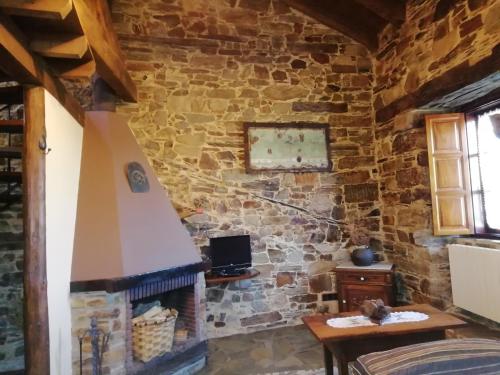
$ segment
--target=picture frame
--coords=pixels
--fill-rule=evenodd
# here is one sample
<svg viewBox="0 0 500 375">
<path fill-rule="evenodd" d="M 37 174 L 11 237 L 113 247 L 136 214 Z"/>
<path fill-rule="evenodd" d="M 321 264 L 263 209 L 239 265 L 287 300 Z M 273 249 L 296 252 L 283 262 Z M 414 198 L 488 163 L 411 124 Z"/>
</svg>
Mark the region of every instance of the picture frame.
<svg viewBox="0 0 500 375">
<path fill-rule="evenodd" d="M 298 122 L 284 123 L 253 123 L 245 122 L 244 128 L 245 166 L 247 173 L 256 173 L 268 171 L 275 171 L 296 173 L 313 172 L 328 172 L 332 170 L 332 164 L 330 156 L 330 143 L 329 124 L 321 123 Z"/>
</svg>

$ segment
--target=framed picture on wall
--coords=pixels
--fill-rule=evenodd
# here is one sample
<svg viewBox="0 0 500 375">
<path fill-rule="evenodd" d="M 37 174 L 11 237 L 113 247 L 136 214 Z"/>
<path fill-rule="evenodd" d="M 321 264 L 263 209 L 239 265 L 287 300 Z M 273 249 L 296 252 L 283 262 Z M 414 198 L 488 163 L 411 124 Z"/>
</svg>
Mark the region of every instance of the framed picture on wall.
<svg viewBox="0 0 500 375">
<path fill-rule="evenodd" d="M 245 164 L 247 173 L 254 173 L 263 171 L 302 172 L 324 172 L 331 171 L 332 165 L 330 158 L 329 129 L 329 124 L 296 122 L 298 123 L 244 123 Z"/>
</svg>

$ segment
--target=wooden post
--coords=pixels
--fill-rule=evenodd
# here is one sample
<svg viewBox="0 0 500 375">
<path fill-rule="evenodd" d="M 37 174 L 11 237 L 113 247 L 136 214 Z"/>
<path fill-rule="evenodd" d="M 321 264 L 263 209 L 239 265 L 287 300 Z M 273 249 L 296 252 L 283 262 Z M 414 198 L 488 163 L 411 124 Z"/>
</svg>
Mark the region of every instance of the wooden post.
<svg viewBox="0 0 500 375">
<path fill-rule="evenodd" d="M 23 158 L 24 233 L 25 237 L 24 266 L 24 293 L 25 303 L 24 307 L 25 373 L 29 375 L 50 375 L 49 329 L 47 291 L 46 258 L 46 221 L 45 190 L 45 152 L 43 148 L 45 143 L 45 116 L 44 89 L 40 87 L 25 88 L 24 98 L 25 114 L 24 149 Z"/>
</svg>

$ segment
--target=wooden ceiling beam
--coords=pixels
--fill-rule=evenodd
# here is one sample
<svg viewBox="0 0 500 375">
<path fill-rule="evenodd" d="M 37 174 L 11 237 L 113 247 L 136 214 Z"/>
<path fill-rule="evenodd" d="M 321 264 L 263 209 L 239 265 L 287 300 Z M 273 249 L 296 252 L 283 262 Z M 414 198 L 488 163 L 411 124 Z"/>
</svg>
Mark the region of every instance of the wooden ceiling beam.
<svg viewBox="0 0 500 375">
<path fill-rule="evenodd" d="M 31 84 L 36 84 L 40 82 L 39 77 L 41 73 L 31 53 L 23 42 L 23 36 L 8 16 L 0 14 L 0 49 L 2 52 L 2 57 L 0 60 L 1 69 L 13 80 L 20 82 Z"/>
<path fill-rule="evenodd" d="M 81 59 L 71 59 L 49 58 L 46 59 L 47 62 L 56 76 L 62 78 L 66 79 L 70 79 L 91 78 L 96 72 L 96 64 L 93 57 L 92 53 L 89 48 Z"/>
<path fill-rule="evenodd" d="M 57 77 L 67 79 L 90 78 L 95 74 L 96 70 L 96 66 L 95 61 L 91 60 L 82 62 L 73 60 L 67 61 L 60 59 L 56 61 L 52 61 L 50 65 L 54 73 Z"/>
<path fill-rule="evenodd" d="M 288 5 L 298 10 L 320 22 L 350 37 L 375 52 L 378 46 L 378 34 L 386 24 L 385 20 L 375 13 L 352 0 L 316 0 L 312 1 L 308 0 L 285 0 Z"/>
<path fill-rule="evenodd" d="M 80 59 L 84 56 L 88 49 L 88 44 L 85 36 L 81 35 L 48 34 L 42 35 L 38 33 L 36 37 L 30 41 L 30 49 L 45 57 L 51 57 L 69 59 Z"/>
<path fill-rule="evenodd" d="M 355 0 L 355 1 L 378 15 L 389 22 L 394 24 L 398 24 L 402 23 L 405 19 L 406 13 L 406 2 L 399 0 Z"/>
<path fill-rule="evenodd" d="M 500 63 L 500 42 L 492 50 L 490 55 L 477 62 L 473 66 L 469 61 L 465 61 L 455 67 L 448 70 L 439 76 L 423 84 L 414 91 L 405 95 L 381 108 L 376 111 L 376 122 L 381 123 L 386 122 L 393 118 L 398 114 L 410 108 L 419 108 L 427 105 L 432 102 L 485 79 L 490 79 L 493 74 L 498 74 Z"/>
<path fill-rule="evenodd" d="M 41 57 L 32 54 L 23 35 L 9 17 L 0 12 L 0 68 L 16 81 L 23 84 L 32 84 L 44 87 L 52 95 L 64 106 L 79 123 L 83 126 L 85 122 L 85 116 L 84 111 L 80 105 L 72 95 L 66 91 L 64 86 L 59 79 L 55 77 Z"/>
<path fill-rule="evenodd" d="M 108 84 L 115 92 L 117 96 L 127 101 L 133 102 L 137 102 L 137 88 L 126 68 L 125 61 L 120 49 L 118 39 L 113 29 L 110 12 L 106 0 L 72 0 L 82 28 L 86 36 L 96 63 L 96 71 Z"/>
<path fill-rule="evenodd" d="M 32 17 L 36 17 L 50 19 L 63 20 L 72 9 L 72 0 L 35 0 L 37 1 L 29 0 L 0 0 L 0 6 L 6 14 Z"/>
</svg>

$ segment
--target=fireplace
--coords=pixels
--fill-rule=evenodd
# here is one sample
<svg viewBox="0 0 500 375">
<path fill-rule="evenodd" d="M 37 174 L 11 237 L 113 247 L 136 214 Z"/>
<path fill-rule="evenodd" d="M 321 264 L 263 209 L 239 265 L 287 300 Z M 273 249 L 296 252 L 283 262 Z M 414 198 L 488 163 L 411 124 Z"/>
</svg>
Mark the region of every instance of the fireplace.
<svg viewBox="0 0 500 375">
<path fill-rule="evenodd" d="M 205 365 L 207 346 L 203 322 L 205 321 L 204 272 L 187 272 L 177 271 L 179 275 L 172 275 L 165 277 L 155 277 L 141 281 L 127 289 L 118 291 L 112 290 L 89 291 L 84 289 L 89 285 L 73 283 L 71 297 L 73 329 L 73 374 L 80 374 L 80 368 L 83 374 L 91 374 L 95 359 L 93 355 L 90 337 L 86 337 L 82 340 L 81 351 L 79 338 L 89 329 L 92 316 L 97 319 L 98 327 L 105 333 L 110 333 L 109 341 L 103 355 L 102 366 L 103 374 L 113 374 L 142 375 L 156 373 L 174 374 L 180 372 L 187 374 L 193 373 Z M 139 361 L 134 356 L 132 346 L 132 311 L 140 303 L 146 304 L 153 301 L 160 301 L 162 306 L 177 310 L 178 314 L 175 325 L 175 332 L 180 332 L 185 334 L 175 336 L 171 350 L 146 362 Z"/>
<path fill-rule="evenodd" d="M 170 202 L 164 188 L 159 182 L 124 118 L 112 112 L 87 112 L 84 134 L 70 290 L 71 290 L 73 374 L 98 374 L 97 363 L 102 367 L 102 374 L 119 375 L 137 375 L 157 373 L 190 374 L 205 364 L 206 342 L 204 331 L 205 309 L 203 264 L 199 252 Z M 165 354 L 154 356 L 140 356 L 144 362 L 134 358 L 132 341 L 133 333 L 133 309 L 139 304 L 158 300 L 163 307 L 158 307 L 161 313 L 173 308 L 178 311 L 174 332 L 177 336 Z"/>
<path fill-rule="evenodd" d="M 197 285 L 198 274 L 191 274 L 179 278 L 175 278 L 159 283 L 145 284 L 127 291 L 128 306 L 127 313 L 127 374 L 175 373 L 178 368 L 184 368 L 200 361 L 203 362 L 206 351 L 206 342 L 202 338 L 202 328 L 200 316 L 200 289 Z M 160 301 L 162 306 L 179 312 L 175 324 L 175 333 L 186 333 L 185 338 L 174 335 L 172 350 L 145 363 L 134 358 L 132 347 L 132 329 L 131 318 L 132 310 L 140 303 L 150 303 L 154 301 Z M 189 353 L 190 358 L 188 363 L 179 360 L 185 353 Z"/>
</svg>

